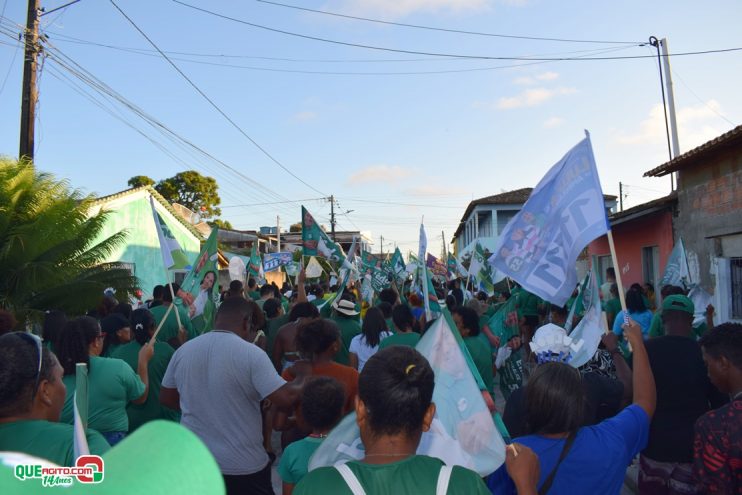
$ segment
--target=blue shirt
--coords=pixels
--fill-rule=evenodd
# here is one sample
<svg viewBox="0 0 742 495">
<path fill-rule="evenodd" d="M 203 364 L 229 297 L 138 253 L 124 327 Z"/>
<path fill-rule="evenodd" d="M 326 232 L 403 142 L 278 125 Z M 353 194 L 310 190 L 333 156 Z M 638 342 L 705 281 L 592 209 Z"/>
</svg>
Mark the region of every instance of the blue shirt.
<svg viewBox="0 0 742 495">
<path fill-rule="evenodd" d="M 646 309 L 645 311 L 636 313 L 629 312 L 629 317 L 641 327 L 642 333 L 645 340 L 649 337 L 649 330 L 653 316 L 652 312 Z M 622 310 L 615 317 L 613 328 L 613 332 L 620 337 L 623 335 L 622 325 L 624 324 L 624 311 Z"/>
<path fill-rule="evenodd" d="M 617 415 L 594 426 L 581 428 L 567 456 L 557 470 L 549 495 L 588 495 L 599 494 L 606 495 L 619 494 L 624 480 L 626 470 L 631 461 L 647 445 L 650 419 L 641 406 L 631 405 Z M 552 439 L 537 435 L 530 435 L 513 440 L 529 447 L 538 455 L 540 463 L 540 476 L 538 487 L 542 485 L 555 466 L 564 446 L 565 439 Z M 493 494 L 516 495 L 516 489 L 503 464 L 488 480 L 488 486 Z"/>
</svg>

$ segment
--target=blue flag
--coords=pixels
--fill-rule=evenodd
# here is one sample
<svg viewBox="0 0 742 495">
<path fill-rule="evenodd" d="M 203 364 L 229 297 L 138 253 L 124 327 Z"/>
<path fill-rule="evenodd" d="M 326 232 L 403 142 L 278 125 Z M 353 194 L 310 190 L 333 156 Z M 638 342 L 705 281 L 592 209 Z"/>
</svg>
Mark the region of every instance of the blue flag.
<svg viewBox="0 0 742 495">
<path fill-rule="evenodd" d="M 498 246 L 490 261 L 498 270 L 516 280 L 528 291 L 558 305 L 565 305 L 577 283 L 576 260 L 586 245 L 609 230 L 604 201 L 589 137 L 586 137 L 554 165 L 534 189 L 520 212 L 509 222 L 500 238 Z"/>
</svg>

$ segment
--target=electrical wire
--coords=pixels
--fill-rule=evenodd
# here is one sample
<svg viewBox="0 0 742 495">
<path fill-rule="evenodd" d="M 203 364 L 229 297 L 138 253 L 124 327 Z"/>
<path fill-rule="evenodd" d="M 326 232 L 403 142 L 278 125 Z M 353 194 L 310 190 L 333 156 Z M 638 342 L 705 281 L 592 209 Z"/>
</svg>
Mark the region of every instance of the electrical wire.
<svg viewBox="0 0 742 495">
<path fill-rule="evenodd" d="M 603 57 L 555 57 L 551 58 L 541 57 L 524 57 L 492 56 L 457 54 L 400 49 L 346 42 L 297 33 L 254 23 L 222 14 L 177 0 L 172 0 L 174 3 L 214 16 L 256 28 L 284 35 L 344 46 L 415 55 L 484 60 L 511 60 L 534 61 L 584 61 L 607 60 L 620 60 L 653 58 L 653 56 L 647 55 Z M 742 47 L 734 47 L 732 48 L 674 53 L 673 57 L 742 51 Z M 647 43 L 642 43 L 637 46 L 642 46 Z"/>
<path fill-rule="evenodd" d="M 638 42 L 626 41 L 615 41 L 597 40 L 571 39 L 540 37 L 516 35 L 511 35 L 472 31 L 435 27 L 420 25 L 387 21 L 320 10 L 265 0 L 256 0 L 257 2 L 275 6 L 320 14 L 387 25 L 418 29 L 460 34 L 502 38 L 528 40 L 579 43 L 606 44 L 635 44 Z"/>
<path fill-rule="evenodd" d="M 12 70 L 19 51 L 21 47 L 20 43 L 15 44 L 16 50 L 14 50 L 13 56 L 5 76 L 3 80 L 2 85 L 0 85 L 0 94 L 2 94 L 5 88 L 7 81 Z M 4 42 L 1 43 L 5 44 Z"/>
<path fill-rule="evenodd" d="M 114 0 L 108 0 L 121 14 L 162 56 L 205 100 L 241 134 L 268 158 L 291 176 L 309 188 L 322 195 L 326 195 L 324 193 L 304 180 L 280 162 L 248 134 L 230 117 L 197 85 L 168 57 L 120 7 L 116 4 Z"/>
<path fill-rule="evenodd" d="M 683 85 L 698 101 L 706 106 L 710 110 L 722 119 L 731 125 L 736 127 L 736 124 L 730 120 L 716 109 L 714 108 L 705 101 L 697 94 L 696 94 L 684 80 L 674 69 L 671 69 L 672 73 Z"/>
</svg>

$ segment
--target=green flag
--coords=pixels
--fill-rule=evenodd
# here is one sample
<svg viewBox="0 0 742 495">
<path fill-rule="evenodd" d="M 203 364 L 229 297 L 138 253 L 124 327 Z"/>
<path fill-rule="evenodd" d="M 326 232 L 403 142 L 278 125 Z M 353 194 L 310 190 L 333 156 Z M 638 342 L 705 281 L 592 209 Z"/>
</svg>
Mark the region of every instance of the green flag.
<svg viewBox="0 0 742 495">
<path fill-rule="evenodd" d="M 180 289 L 177 294 L 183 301 L 188 310 L 195 331 L 199 334 L 212 329 L 216 309 L 214 289 L 218 278 L 217 263 L 218 257 L 217 238 L 218 228 L 213 228 L 191 270 L 187 275 Z"/>
<path fill-rule="evenodd" d="M 303 252 L 304 256 L 320 256 L 326 258 L 328 261 L 336 263 L 338 267 L 350 269 L 351 267 L 341 246 L 328 237 L 316 222 L 311 214 L 302 205 L 302 234 Z"/>
<path fill-rule="evenodd" d="M 488 325 L 493 334 L 500 338 L 500 347 L 505 346 L 510 339 L 519 335 L 519 319 L 515 297 L 510 297 L 495 313 L 489 320 Z"/>
<path fill-rule="evenodd" d="M 248 276 L 255 278 L 261 278 L 262 272 L 262 261 L 261 256 L 258 250 L 258 243 L 256 239 L 252 246 L 250 258 L 248 266 Z"/>
</svg>

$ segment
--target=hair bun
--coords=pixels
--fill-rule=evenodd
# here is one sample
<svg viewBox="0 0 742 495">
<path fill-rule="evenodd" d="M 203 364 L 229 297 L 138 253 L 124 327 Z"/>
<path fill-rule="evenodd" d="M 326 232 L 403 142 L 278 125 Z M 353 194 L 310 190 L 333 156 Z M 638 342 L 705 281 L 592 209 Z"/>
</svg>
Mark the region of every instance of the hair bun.
<svg viewBox="0 0 742 495">
<path fill-rule="evenodd" d="M 145 328 L 144 327 L 142 323 L 138 323 L 135 325 L 135 329 L 137 330 L 141 330 Z"/>
</svg>

